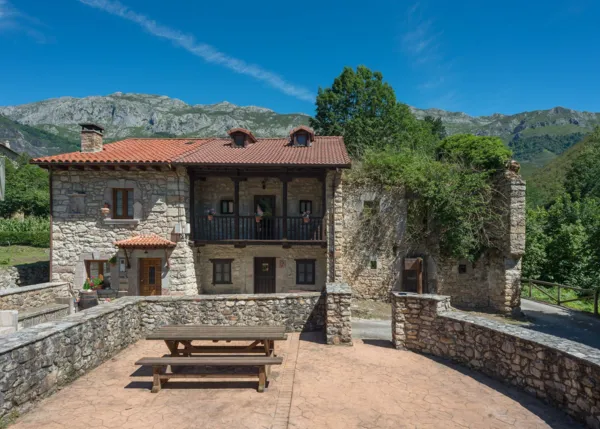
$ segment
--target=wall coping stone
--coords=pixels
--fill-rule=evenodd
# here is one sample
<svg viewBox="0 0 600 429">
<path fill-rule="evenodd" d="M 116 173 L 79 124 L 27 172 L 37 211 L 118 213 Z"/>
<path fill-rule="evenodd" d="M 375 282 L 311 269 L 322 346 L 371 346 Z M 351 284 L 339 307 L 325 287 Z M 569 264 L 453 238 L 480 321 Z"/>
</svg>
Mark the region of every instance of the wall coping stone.
<svg viewBox="0 0 600 429">
<path fill-rule="evenodd" d="M 274 300 L 283 300 L 292 298 L 308 298 L 321 297 L 323 293 L 317 292 L 309 293 L 249 294 L 198 295 L 186 296 L 127 296 L 109 303 L 99 305 L 65 317 L 59 320 L 42 323 L 19 331 L 11 335 L 0 337 L 0 355 L 25 346 L 32 343 L 40 341 L 57 333 L 82 324 L 86 322 L 120 310 L 125 307 L 136 305 L 142 302 L 153 303 L 180 301 L 198 301 L 257 300 L 269 301 Z M 62 285 L 67 283 L 59 283 Z"/>
<path fill-rule="evenodd" d="M 460 311 L 443 311 L 438 314 L 439 317 L 464 322 L 472 325 L 481 326 L 491 330 L 515 337 L 519 339 L 557 350 L 576 359 L 582 359 L 600 366 L 600 350 L 586 345 L 552 335 L 531 330 L 523 327 L 506 324 L 485 318 L 485 317 L 470 315 Z"/>
<path fill-rule="evenodd" d="M 18 320 L 21 321 L 41 315 L 46 313 L 55 312 L 61 310 L 68 309 L 70 304 L 50 304 L 50 305 L 39 307 L 24 311 L 18 311 Z"/>
<path fill-rule="evenodd" d="M 326 286 L 326 292 L 328 295 L 331 294 L 352 294 L 352 290 L 350 286 L 346 283 L 340 283 L 342 282 L 338 283 L 327 283 Z"/>
<path fill-rule="evenodd" d="M 66 282 L 47 282 L 28 286 L 25 286 L 0 290 L 0 297 L 16 294 L 24 293 L 39 290 L 58 287 L 64 286 L 69 284 Z"/>
<path fill-rule="evenodd" d="M 394 296 L 398 297 L 422 300 L 439 301 L 439 302 L 448 300 L 452 297 L 449 296 L 432 294 L 419 294 L 412 292 L 391 292 Z"/>
</svg>

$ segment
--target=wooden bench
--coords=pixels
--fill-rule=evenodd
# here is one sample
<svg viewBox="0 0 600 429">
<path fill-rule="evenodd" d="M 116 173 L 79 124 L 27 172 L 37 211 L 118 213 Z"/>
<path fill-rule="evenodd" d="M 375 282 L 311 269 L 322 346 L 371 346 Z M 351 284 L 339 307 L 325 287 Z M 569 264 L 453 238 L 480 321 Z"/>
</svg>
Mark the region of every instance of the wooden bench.
<svg viewBox="0 0 600 429">
<path fill-rule="evenodd" d="M 258 376 L 258 392 L 264 392 L 265 387 L 268 380 L 269 370 L 270 365 L 281 365 L 283 360 L 281 357 L 263 356 L 210 356 L 168 357 L 145 357 L 137 361 L 134 365 L 153 366 L 153 382 L 152 393 L 156 393 L 160 391 L 162 382 L 166 382 L 172 378 L 237 378 L 256 379 Z M 200 374 L 174 373 L 172 367 L 170 373 L 166 373 L 167 366 L 176 367 L 188 366 L 199 367 L 258 367 L 258 373 L 256 376 L 251 374 Z"/>
</svg>

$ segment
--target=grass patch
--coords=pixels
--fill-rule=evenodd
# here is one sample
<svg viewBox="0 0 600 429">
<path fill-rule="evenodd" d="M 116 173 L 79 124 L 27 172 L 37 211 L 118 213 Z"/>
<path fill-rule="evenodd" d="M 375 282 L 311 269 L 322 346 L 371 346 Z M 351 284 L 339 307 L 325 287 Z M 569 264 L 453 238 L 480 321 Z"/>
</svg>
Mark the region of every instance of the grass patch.
<svg viewBox="0 0 600 429">
<path fill-rule="evenodd" d="M 553 300 L 540 291 L 532 287 L 532 299 L 557 305 L 558 289 L 557 287 L 547 287 L 537 286 L 539 287 L 556 300 Z M 593 300 L 593 291 L 590 291 L 590 297 L 584 300 L 561 304 L 561 306 L 585 312 L 593 313 L 594 309 Z M 578 298 L 579 294 L 575 291 L 567 289 L 561 289 L 561 300 L 568 300 Z M 521 293 L 521 298 L 529 298 L 529 289 L 526 283 L 525 283 Z"/>
<path fill-rule="evenodd" d="M 43 261 L 49 261 L 49 249 L 45 248 L 27 246 L 15 245 L 13 246 L 0 246 L 0 267 L 5 267 L 38 262 Z"/>
<path fill-rule="evenodd" d="M 353 318 L 364 319 L 389 320 L 391 319 L 391 304 L 384 302 L 368 300 L 359 300 L 355 299 L 353 301 L 351 310 Z"/>
</svg>

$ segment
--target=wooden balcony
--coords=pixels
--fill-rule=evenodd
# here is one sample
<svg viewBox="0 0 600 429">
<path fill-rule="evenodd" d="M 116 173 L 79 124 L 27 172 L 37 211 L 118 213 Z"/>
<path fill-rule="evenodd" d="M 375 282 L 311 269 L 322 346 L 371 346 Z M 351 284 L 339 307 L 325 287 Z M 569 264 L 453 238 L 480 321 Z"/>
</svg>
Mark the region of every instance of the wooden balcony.
<svg viewBox="0 0 600 429">
<path fill-rule="evenodd" d="M 207 243 L 234 244 L 242 243 L 255 244 L 322 244 L 326 243 L 323 217 L 313 217 L 306 220 L 301 217 L 263 217 L 257 222 L 255 216 L 238 216 L 236 225 L 236 216 L 213 216 L 210 221 L 207 215 L 195 218 L 195 234 L 194 241 L 200 244 Z"/>
</svg>

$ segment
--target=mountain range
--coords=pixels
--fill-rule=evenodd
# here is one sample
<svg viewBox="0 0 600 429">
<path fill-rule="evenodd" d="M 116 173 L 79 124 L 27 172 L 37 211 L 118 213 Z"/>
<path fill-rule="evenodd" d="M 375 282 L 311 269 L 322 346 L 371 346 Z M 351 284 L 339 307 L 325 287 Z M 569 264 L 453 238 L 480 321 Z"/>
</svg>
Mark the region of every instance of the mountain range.
<svg viewBox="0 0 600 429">
<path fill-rule="evenodd" d="M 181 100 L 165 96 L 116 92 L 106 96 L 93 96 L 81 98 L 62 97 L 21 105 L 0 107 L 0 142 L 8 141 L 14 150 L 36 156 L 77 150 L 79 146 L 79 122 L 94 122 L 105 126 L 105 137 L 108 141 L 134 136 L 188 137 L 193 136 L 223 136 L 229 128 L 240 127 L 249 129 L 256 135 L 261 137 L 286 135 L 295 125 L 308 124 L 309 116 L 301 113 L 291 114 L 280 114 L 266 108 L 254 106 L 239 106 L 226 102 L 209 105 L 190 105 Z M 560 107 L 508 115 L 498 113 L 488 116 L 472 116 L 459 112 L 451 112 L 438 109 L 419 109 L 410 107 L 416 117 L 422 119 L 427 115 L 441 118 L 449 134 L 464 133 L 498 136 L 513 150 L 516 159 L 522 162 L 526 168 L 542 166 L 581 140 L 584 135 L 600 124 L 600 113 L 583 112 Z"/>
</svg>

